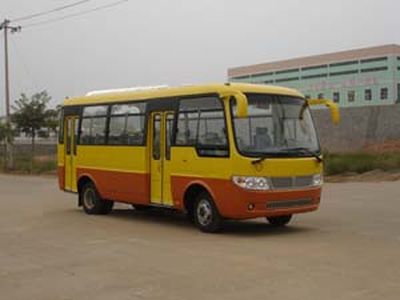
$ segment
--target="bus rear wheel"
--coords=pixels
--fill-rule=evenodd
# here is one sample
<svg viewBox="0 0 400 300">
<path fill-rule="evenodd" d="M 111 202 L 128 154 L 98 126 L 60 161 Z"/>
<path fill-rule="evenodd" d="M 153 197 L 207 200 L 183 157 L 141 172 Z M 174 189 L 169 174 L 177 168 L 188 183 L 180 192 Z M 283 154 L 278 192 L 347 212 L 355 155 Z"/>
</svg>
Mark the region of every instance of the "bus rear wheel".
<svg viewBox="0 0 400 300">
<path fill-rule="evenodd" d="M 194 207 L 193 212 L 193 216 L 194 222 L 199 229 L 203 232 L 209 233 L 213 233 L 217 232 L 221 229 L 222 223 L 222 219 L 214 202 L 209 194 L 205 192 L 199 194 L 196 198 Z"/>
<path fill-rule="evenodd" d="M 80 193 L 83 208 L 86 213 L 91 215 L 102 214 L 106 214 L 110 213 L 113 207 L 114 202 L 105 200 L 102 199 L 98 193 L 96 188 L 93 183 L 89 182 L 90 183 L 85 184 Z"/>
<path fill-rule="evenodd" d="M 288 224 L 290 221 L 292 217 L 292 215 L 284 215 L 284 216 L 266 217 L 266 218 L 271 225 L 278 227 L 282 227 Z"/>
</svg>

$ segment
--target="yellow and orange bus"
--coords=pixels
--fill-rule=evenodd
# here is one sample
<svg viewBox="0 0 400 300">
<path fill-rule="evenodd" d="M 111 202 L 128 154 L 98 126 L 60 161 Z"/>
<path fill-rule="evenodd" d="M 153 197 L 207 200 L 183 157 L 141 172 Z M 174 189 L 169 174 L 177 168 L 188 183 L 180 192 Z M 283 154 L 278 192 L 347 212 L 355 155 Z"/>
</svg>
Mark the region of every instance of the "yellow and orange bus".
<svg viewBox="0 0 400 300">
<path fill-rule="evenodd" d="M 201 231 L 212 232 L 219 230 L 224 219 L 244 219 L 264 217 L 272 224 L 278 226 L 286 225 L 294 214 L 309 212 L 317 209 L 320 202 L 323 169 L 321 151 L 309 107 L 313 104 L 326 104 L 330 109 L 335 122 L 339 117 L 337 107 L 329 100 L 306 100 L 302 94 L 295 90 L 273 86 L 228 83 L 211 85 L 176 87 L 158 87 L 150 89 L 134 89 L 94 92 L 82 97 L 65 100 L 62 110 L 58 148 L 58 169 L 60 190 L 78 193 L 78 204 L 89 214 L 108 214 L 112 209 L 114 202 L 131 203 L 137 210 L 153 206 L 179 210 L 187 213 Z"/>
</svg>

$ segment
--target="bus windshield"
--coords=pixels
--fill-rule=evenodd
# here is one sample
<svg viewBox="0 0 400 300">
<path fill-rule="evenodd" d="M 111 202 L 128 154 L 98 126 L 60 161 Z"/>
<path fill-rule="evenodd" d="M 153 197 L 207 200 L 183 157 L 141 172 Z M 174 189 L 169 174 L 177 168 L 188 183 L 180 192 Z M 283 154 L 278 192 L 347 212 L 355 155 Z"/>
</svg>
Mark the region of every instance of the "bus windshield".
<svg viewBox="0 0 400 300">
<path fill-rule="evenodd" d="M 320 153 L 320 149 L 319 144 L 313 123 L 310 111 L 304 99 L 287 96 L 262 94 L 247 94 L 248 104 L 248 116 L 244 118 L 237 118 L 235 113 L 236 107 L 234 100 L 232 102 L 232 109 L 233 121 L 236 143 L 238 150 L 242 155 L 254 157 L 283 156 L 314 156 Z"/>
</svg>

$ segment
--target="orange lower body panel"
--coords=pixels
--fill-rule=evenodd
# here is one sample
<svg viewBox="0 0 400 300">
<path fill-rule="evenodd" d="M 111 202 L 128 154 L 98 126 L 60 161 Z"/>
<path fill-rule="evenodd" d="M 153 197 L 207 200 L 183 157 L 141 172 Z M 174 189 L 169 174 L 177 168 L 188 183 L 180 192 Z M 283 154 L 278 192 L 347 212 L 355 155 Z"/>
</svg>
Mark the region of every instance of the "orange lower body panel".
<svg viewBox="0 0 400 300">
<path fill-rule="evenodd" d="M 220 213 L 223 217 L 235 219 L 243 219 L 270 216 L 275 216 L 308 212 L 318 209 L 320 201 L 321 192 L 321 188 L 311 188 L 300 190 L 272 191 L 251 191 L 240 188 L 234 184 L 230 180 L 222 179 L 203 178 L 184 176 L 171 176 L 171 190 L 173 201 L 176 209 L 184 210 L 184 195 L 188 188 L 193 184 L 198 184 L 206 188 L 213 198 Z M 120 172 L 116 171 L 91 169 L 77 167 L 77 179 L 87 175 L 95 184 L 100 194 L 103 198 L 121 202 L 141 204 L 150 204 L 150 175 L 141 173 Z M 269 202 L 305 200 L 305 198 L 310 202 L 304 205 L 287 208 L 267 208 Z M 64 188 L 64 167 L 58 167 L 60 188 Z M 253 204 L 253 208 L 249 209 L 249 204 Z"/>
<path fill-rule="evenodd" d="M 106 170 L 101 170 L 85 168 L 81 168 L 77 167 L 77 177 L 78 179 L 84 176 L 88 176 L 95 184 L 98 191 L 103 198 L 122 202 L 142 204 L 150 204 L 150 175 L 141 173 L 122 172 Z"/>
<path fill-rule="evenodd" d="M 240 188 L 233 184 L 230 180 L 218 179 L 201 179 L 189 177 L 174 176 L 171 178 L 172 188 L 172 193 L 174 202 L 183 205 L 183 201 L 184 193 L 191 184 L 196 183 L 205 186 L 213 198 L 220 213 L 223 217 L 237 219 L 242 219 L 269 216 L 275 216 L 300 213 L 316 210 L 319 206 L 321 193 L 321 188 L 310 188 L 302 190 L 270 191 L 251 191 Z M 272 201 L 276 202 L 278 201 L 303 200 L 305 199 L 309 200 L 309 204 L 296 207 L 286 208 L 267 208 L 267 204 Z M 250 210 L 248 204 L 253 204 L 254 208 Z"/>
</svg>

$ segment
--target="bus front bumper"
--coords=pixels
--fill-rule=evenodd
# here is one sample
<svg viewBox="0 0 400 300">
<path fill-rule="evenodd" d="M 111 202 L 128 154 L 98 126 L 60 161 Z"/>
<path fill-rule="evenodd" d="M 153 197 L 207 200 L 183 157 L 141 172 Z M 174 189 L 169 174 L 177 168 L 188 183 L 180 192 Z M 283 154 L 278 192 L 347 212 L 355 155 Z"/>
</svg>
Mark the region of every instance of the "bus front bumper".
<svg viewBox="0 0 400 300">
<path fill-rule="evenodd" d="M 216 203 L 222 216 L 226 218 L 237 219 L 245 219 L 261 217 L 288 215 L 308 212 L 313 211 L 318 209 L 320 203 L 321 193 L 321 187 L 316 187 L 298 190 L 250 191 L 234 187 L 231 188 L 234 190 L 231 200 L 220 201 L 216 200 Z"/>
<path fill-rule="evenodd" d="M 172 195 L 177 209 L 184 209 L 184 196 L 189 187 L 195 184 L 204 187 L 209 193 L 213 199 L 222 217 L 229 219 L 247 219 L 261 217 L 286 215 L 309 212 L 318 209 L 321 195 L 321 187 L 310 187 L 294 190 L 279 190 L 257 191 L 247 190 L 239 187 L 230 180 L 222 179 L 198 178 L 179 176 L 173 176 L 171 180 L 172 186 Z"/>
</svg>

